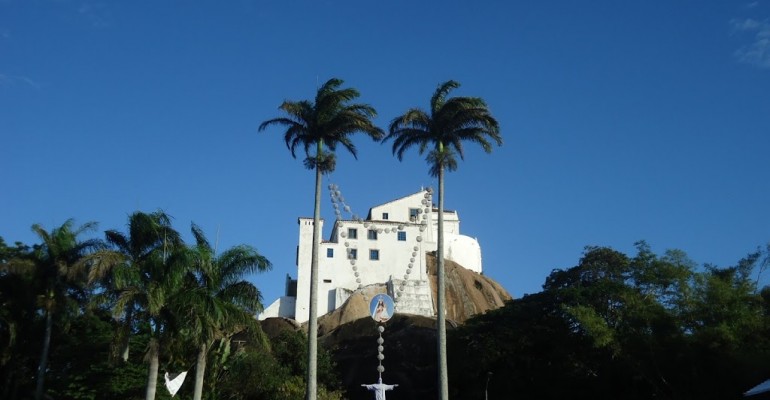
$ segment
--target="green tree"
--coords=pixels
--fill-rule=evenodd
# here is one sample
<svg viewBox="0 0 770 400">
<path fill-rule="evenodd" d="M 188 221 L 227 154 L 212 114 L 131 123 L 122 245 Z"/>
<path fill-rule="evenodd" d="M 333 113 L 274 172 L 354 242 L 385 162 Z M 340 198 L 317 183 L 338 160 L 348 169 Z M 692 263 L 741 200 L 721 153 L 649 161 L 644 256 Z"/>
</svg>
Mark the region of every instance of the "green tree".
<svg viewBox="0 0 770 400">
<path fill-rule="evenodd" d="M 376 115 L 375 108 L 365 104 L 349 103 L 361 95 L 355 88 L 341 88 L 343 81 L 332 77 L 317 90 L 315 101 L 304 100 L 298 101 L 284 101 L 279 108 L 286 116 L 267 120 L 260 124 L 258 130 L 262 131 L 271 126 L 277 125 L 285 128 L 284 141 L 295 159 L 297 147 L 303 147 L 306 155 L 304 163 L 306 168 L 315 170 L 315 184 L 314 217 L 310 285 L 308 336 L 308 362 L 306 399 L 315 400 L 317 396 L 317 342 L 318 248 L 320 241 L 320 220 L 321 180 L 322 174 L 334 172 L 336 164 L 334 152 L 339 144 L 356 157 L 358 153 L 350 137 L 356 133 L 363 133 L 375 140 L 379 140 L 385 133 L 371 121 Z M 314 153 L 310 152 L 315 147 Z"/>
<path fill-rule="evenodd" d="M 257 330 L 254 315 L 263 309 L 261 292 L 253 284 L 243 279 L 246 274 L 265 271 L 271 269 L 271 263 L 255 249 L 246 245 L 235 246 L 218 255 L 198 226 L 194 224 L 191 229 L 197 244 L 191 248 L 194 268 L 189 275 L 193 284 L 181 293 L 178 303 L 182 308 L 179 312 L 183 313 L 182 318 L 191 326 L 194 333 L 195 342 L 199 348 L 196 365 L 195 385 L 193 399 L 198 400 L 202 398 L 207 353 L 215 340 L 226 338 L 243 329 Z"/>
<path fill-rule="evenodd" d="M 38 306 L 42 312 L 44 323 L 44 331 L 42 349 L 36 379 L 35 400 L 42 399 L 44 392 L 44 383 L 48 362 L 54 322 L 55 317 L 77 310 L 85 302 L 86 266 L 83 261 L 87 254 L 100 246 L 100 241 L 93 239 L 81 241 L 79 236 L 96 228 L 96 224 L 92 222 L 76 227 L 73 219 L 66 221 L 60 226 L 47 231 L 39 224 L 33 224 L 32 229 L 42 242 L 35 246 L 26 263 L 16 264 L 21 268 L 32 268 L 33 280 L 37 284 Z"/>
<path fill-rule="evenodd" d="M 36 292 L 33 271 L 29 266 L 29 260 L 31 256 L 31 248 L 18 242 L 12 247 L 6 245 L 4 241 L 0 236 L 0 374 L 1 382 L 0 398 L 7 399 L 12 399 L 16 398 L 18 391 L 28 384 L 27 377 L 34 377 L 34 362 L 31 349 L 39 350 L 36 338 L 38 314 Z"/>
<path fill-rule="evenodd" d="M 660 257 L 641 241 L 633 258 L 607 247 L 588 247 L 577 265 L 566 270 L 556 269 L 547 278 L 542 292 L 511 301 L 505 307 L 474 318 L 451 334 L 452 377 L 460 377 L 453 386 L 453 399 L 477 398 L 487 373 L 491 371 L 490 398 L 516 392 L 517 398 L 557 399 L 567 397 L 643 399 L 698 399 L 741 398 L 741 393 L 770 375 L 770 321 L 768 317 L 768 291 L 757 293 L 751 274 L 761 258 L 755 252 L 727 269 L 708 266 L 699 271 L 682 250 L 668 250 Z"/>
<path fill-rule="evenodd" d="M 173 314 L 170 308 L 171 300 L 181 287 L 188 267 L 182 241 L 177 231 L 172 228 L 170 217 L 162 211 L 151 213 L 136 212 L 130 215 L 128 225 L 129 231 L 128 235 L 115 231 L 106 231 L 107 241 L 116 248 L 111 252 L 102 252 L 90 273 L 91 281 L 100 282 L 105 288 L 105 294 L 112 305 L 113 315 L 121 319 L 125 336 L 135 323 L 141 323 L 149 328 L 150 337 L 147 352 L 149 364 L 146 393 L 146 400 L 155 399 L 157 385 L 159 364 L 159 348 L 162 336 L 169 335 L 173 324 Z M 124 358 L 127 353 L 127 341 L 122 344 Z"/>
<path fill-rule="evenodd" d="M 687 307 L 692 298 L 691 284 L 693 280 L 696 268 L 696 264 L 691 260 L 687 256 L 683 251 L 674 249 L 666 250 L 661 258 L 652 252 L 649 245 L 645 241 L 636 242 L 637 254 L 631 261 L 631 271 L 630 276 L 634 284 L 646 296 L 652 296 L 665 307 L 673 312 L 680 313 Z"/>
<path fill-rule="evenodd" d="M 763 298 L 757 291 L 756 284 L 751 275 L 760 258 L 760 252 L 755 252 L 740 260 L 734 267 L 721 268 L 707 264 L 704 272 L 696 275 L 693 286 L 693 299 L 686 315 L 686 329 L 699 339 L 704 340 L 708 347 L 717 348 L 726 347 L 734 350 L 743 345 L 745 335 L 755 331 L 763 322 Z"/>
<path fill-rule="evenodd" d="M 180 241 L 178 234 L 171 229 L 170 217 L 161 210 L 151 213 L 135 212 L 128 216 L 127 234 L 113 229 L 105 231 L 105 240 L 109 247 L 91 255 L 92 263 L 89 273 L 89 283 L 100 288 L 99 294 L 93 297 L 94 303 L 113 308 L 113 315 L 120 323 L 116 332 L 112 357 L 119 358 L 124 362 L 128 361 L 130 348 L 129 339 L 135 325 L 135 315 L 140 304 L 135 301 L 123 301 L 123 309 L 114 309 L 115 305 L 129 284 L 128 279 L 136 278 L 136 272 L 141 271 L 151 262 L 153 255 L 159 251 L 170 251 L 172 245 Z"/>
<path fill-rule="evenodd" d="M 224 373 L 218 376 L 217 398 L 226 398 L 236 400 L 294 400 L 302 397 L 305 390 L 304 378 L 307 366 L 303 359 L 307 351 L 307 341 L 303 332 L 290 330 L 274 332 L 267 347 L 255 337 L 248 338 L 238 335 L 242 339 L 246 339 L 246 345 L 229 356 Z M 319 347 L 318 360 L 318 400 L 338 400 L 343 398 L 339 381 L 335 373 L 332 357 L 323 347 Z"/>
<path fill-rule="evenodd" d="M 47 391 L 52 398 L 80 399 L 117 398 L 116 393 L 109 391 L 109 384 L 117 378 L 114 373 L 119 370 L 110 365 L 109 356 L 110 344 L 113 333 L 113 322 L 108 310 L 98 309 L 93 312 L 83 313 L 69 320 L 67 330 L 55 329 L 53 340 L 58 344 L 52 349 L 51 360 L 49 366 L 47 384 Z M 136 387 L 141 389 L 144 381 L 135 381 Z"/>
<path fill-rule="evenodd" d="M 393 139 L 393 153 L 401 160 L 408 149 L 416 146 L 420 154 L 427 152 L 427 160 L 430 167 L 430 174 L 438 178 L 438 246 L 437 250 L 438 300 L 438 323 L 439 377 L 440 399 L 444 400 L 448 399 L 448 382 L 446 352 L 444 244 L 443 212 L 444 208 L 444 176 L 446 171 L 454 171 L 458 168 L 457 156 L 464 160 L 463 142 L 478 143 L 487 154 L 493 149 L 490 140 L 498 145 L 503 145 L 499 130 L 499 125 L 483 99 L 476 97 L 447 97 L 450 92 L 460 86 L 457 82 L 450 80 L 439 85 L 431 98 L 429 112 L 416 108 L 409 109 L 404 114 L 393 119 L 390 125 L 388 134 L 384 140 Z"/>
</svg>

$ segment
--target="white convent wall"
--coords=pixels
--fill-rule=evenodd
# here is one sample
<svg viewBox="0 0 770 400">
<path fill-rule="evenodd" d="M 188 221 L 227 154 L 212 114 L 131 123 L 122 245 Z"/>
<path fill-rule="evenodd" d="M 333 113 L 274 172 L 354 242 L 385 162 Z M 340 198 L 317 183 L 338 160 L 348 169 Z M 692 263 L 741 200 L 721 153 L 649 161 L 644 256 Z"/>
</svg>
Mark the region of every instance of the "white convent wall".
<svg viewBox="0 0 770 400">
<path fill-rule="evenodd" d="M 318 317 L 341 306 L 349 293 L 362 286 L 378 283 L 383 284 L 393 278 L 404 279 L 410 263 L 414 264 L 408 279 L 426 280 L 425 254 L 436 250 L 437 222 L 437 209 L 433 208 L 427 191 L 423 190 L 414 194 L 371 208 L 367 219 L 363 221 L 343 220 L 336 221 L 329 239 L 319 244 Z M 297 292 L 294 315 L 273 315 L 278 309 L 287 310 L 288 299 L 280 298 L 262 313 L 260 319 L 272 316 L 292 317 L 300 323 L 309 320 L 309 296 L 313 222 L 312 218 L 299 218 L 299 244 L 297 250 Z M 469 269 L 480 273 L 482 269 L 480 246 L 476 240 L 459 234 L 459 219 L 456 212 L 445 211 L 445 257 Z M 351 250 L 355 250 L 357 254 L 354 266 L 348 257 Z M 377 234 L 368 234 L 375 228 Z M 323 219 L 319 228 L 323 231 Z"/>
<path fill-rule="evenodd" d="M 269 306 L 262 311 L 258 316 L 258 320 L 263 320 L 270 317 L 280 317 L 293 318 L 296 307 L 296 297 L 292 296 L 282 296 L 276 300 Z"/>
</svg>

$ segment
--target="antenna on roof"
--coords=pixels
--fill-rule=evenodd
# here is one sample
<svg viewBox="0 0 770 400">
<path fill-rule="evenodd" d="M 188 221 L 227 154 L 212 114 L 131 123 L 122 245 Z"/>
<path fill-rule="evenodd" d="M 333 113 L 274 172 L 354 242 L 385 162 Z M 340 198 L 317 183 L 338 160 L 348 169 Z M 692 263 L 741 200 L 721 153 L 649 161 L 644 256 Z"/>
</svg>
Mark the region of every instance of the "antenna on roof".
<svg viewBox="0 0 770 400">
<path fill-rule="evenodd" d="M 220 225 L 218 223 L 217 228 L 216 238 L 215 240 L 214 253 L 216 256 L 218 246 L 220 229 Z"/>
</svg>

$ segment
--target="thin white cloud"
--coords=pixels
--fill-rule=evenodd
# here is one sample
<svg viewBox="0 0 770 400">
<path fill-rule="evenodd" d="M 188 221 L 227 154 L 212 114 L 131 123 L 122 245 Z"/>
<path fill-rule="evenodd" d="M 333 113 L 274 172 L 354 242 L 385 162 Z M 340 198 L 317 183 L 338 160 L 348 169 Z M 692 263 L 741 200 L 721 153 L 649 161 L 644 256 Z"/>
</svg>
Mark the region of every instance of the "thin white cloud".
<svg viewBox="0 0 770 400">
<path fill-rule="evenodd" d="M 740 19 L 735 18 L 730 21 L 732 28 L 736 31 L 749 31 L 758 29 L 761 25 L 760 22 L 750 18 Z"/>
<path fill-rule="evenodd" d="M 33 89 L 40 90 L 41 88 L 41 84 L 25 76 L 11 75 L 0 73 L 0 86 L 12 86 L 21 85 L 33 88 Z"/>
<path fill-rule="evenodd" d="M 752 42 L 737 49 L 734 54 L 736 58 L 739 62 L 749 64 L 764 69 L 770 69 L 770 22 L 767 20 L 758 20 L 747 18 L 745 19 L 732 19 L 730 22 L 734 32 L 752 34 L 753 36 Z"/>
<path fill-rule="evenodd" d="M 84 2 L 79 7 L 77 11 L 79 15 L 87 19 L 94 28 L 106 28 L 112 25 L 111 21 L 112 17 L 110 9 L 105 3 L 99 2 Z"/>
</svg>

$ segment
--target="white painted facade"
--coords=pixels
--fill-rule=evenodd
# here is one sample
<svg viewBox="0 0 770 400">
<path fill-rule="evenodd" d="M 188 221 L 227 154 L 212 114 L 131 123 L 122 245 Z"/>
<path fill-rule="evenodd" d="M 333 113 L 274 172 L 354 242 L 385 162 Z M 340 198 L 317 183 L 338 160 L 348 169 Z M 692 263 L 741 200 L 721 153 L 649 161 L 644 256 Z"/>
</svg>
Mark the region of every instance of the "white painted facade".
<svg viewBox="0 0 770 400">
<path fill-rule="evenodd" d="M 427 281 L 425 254 L 436 250 L 437 222 L 438 209 L 432 206 L 430 192 L 423 190 L 411 195 L 371 208 L 365 220 L 336 220 L 329 239 L 322 240 L 319 248 L 318 315 L 323 315 L 341 306 L 351 293 L 360 287 L 372 284 L 384 284 L 394 280 Z M 281 316 L 294 319 L 299 322 L 306 322 L 309 318 L 309 298 L 313 219 L 300 217 L 298 221 L 299 227 L 299 240 L 297 250 L 297 281 L 287 277 L 286 295 L 275 301 L 259 315 L 259 319 Z M 460 222 L 457 212 L 444 210 L 445 243 L 445 257 L 475 272 L 482 273 L 481 251 L 477 240 L 460 234 Z M 323 219 L 319 228 L 323 229 Z"/>
</svg>

